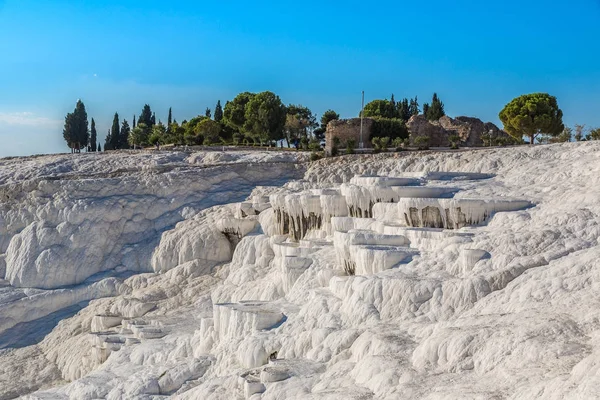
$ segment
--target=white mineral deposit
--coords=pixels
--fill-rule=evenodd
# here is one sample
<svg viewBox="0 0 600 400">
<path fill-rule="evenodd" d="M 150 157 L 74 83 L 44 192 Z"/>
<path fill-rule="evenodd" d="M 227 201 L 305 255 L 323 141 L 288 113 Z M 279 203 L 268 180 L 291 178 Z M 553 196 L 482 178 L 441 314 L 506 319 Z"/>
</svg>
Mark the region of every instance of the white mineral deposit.
<svg viewBox="0 0 600 400">
<path fill-rule="evenodd" d="M 575 143 L 439 152 L 349 156 L 313 162 L 296 152 L 154 152 L 59 155 L 0 160 L 0 400 L 21 396 L 28 399 L 287 399 L 591 399 L 600 397 L 600 201 L 600 142 Z"/>
</svg>

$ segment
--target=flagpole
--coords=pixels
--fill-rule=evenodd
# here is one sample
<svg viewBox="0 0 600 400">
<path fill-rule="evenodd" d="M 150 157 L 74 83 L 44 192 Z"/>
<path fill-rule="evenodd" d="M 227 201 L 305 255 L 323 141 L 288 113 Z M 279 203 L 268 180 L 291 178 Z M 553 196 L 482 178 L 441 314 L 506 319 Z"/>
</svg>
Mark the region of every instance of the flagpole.
<svg viewBox="0 0 600 400">
<path fill-rule="evenodd" d="M 360 137 L 359 148 L 362 149 L 363 149 L 364 145 L 363 144 L 363 124 L 364 104 L 364 89 L 362 92 L 361 115 L 360 128 Z"/>
</svg>

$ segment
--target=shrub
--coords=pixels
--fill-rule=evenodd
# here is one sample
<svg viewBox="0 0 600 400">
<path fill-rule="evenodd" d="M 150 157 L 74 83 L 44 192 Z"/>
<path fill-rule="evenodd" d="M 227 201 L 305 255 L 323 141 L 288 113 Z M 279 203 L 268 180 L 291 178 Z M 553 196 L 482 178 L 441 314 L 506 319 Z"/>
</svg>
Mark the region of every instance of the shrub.
<svg viewBox="0 0 600 400">
<path fill-rule="evenodd" d="M 483 146 L 491 146 L 492 142 L 492 135 L 489 133 L 482 133 L 480 136 L 483 142 Z"/>
<path fill-rule="evenodd" d="M 388 146 L 390 142 L 390 138 L 388 137 L 382 137 L 384 138 L 380 138 L 380 146 L 381 150 L 385 152 L 388 150 Z"/>
<path fill-rule="evenodd" d="M 371 140 L 371 142 L 373 149 L 373 153 L 380 153 L 381 151 L 381 138 L 377 137 L 373 137 Z"/>
<path fill-rule="evenodd" d="M 425 136 L 418 136 L 414 139 L 414 143 L 418 148 L 420 150 L 425 150 L 429 149 L 429 137 Z"/>
<path fill-rule="evenodd" d="M 373 124 L 371 136 L 370 138 L 371 140 L 375 137 L 387 137 L 392 140 L 396 138 L 400 138 L 404 139 L 409 137 L 409 133 L 404 121 L 402 119 L 394 118 L 375 118 Z"/>
<path fill-rule="evenodd" d="M 356 141 L 352 139 L 349 139 L 346 143 L 346 150 L 347 154 L 354 154 L 355 152 Z"/>
<path fill-rule="evenodd" d="M 321 150 L 320 142 L 316 139 L 311 139 L 308 145 L 308 148 L 313 151 L 316 151 Z"/>
<path fill-rule="evenodd" d="M 322 158 L 322 156 L 319 152 L 315 151 L 312 151 L 310 157 L 310 161 L 316 161 Z"/>
<path fill-rule="evenodd" d="M 458 135 L 454 134 L 448 136 L 448 139 L 450 143 L 450 148 L 453 149 L 458 149 L 459 147 L 460 138 Z"/>
</svg>

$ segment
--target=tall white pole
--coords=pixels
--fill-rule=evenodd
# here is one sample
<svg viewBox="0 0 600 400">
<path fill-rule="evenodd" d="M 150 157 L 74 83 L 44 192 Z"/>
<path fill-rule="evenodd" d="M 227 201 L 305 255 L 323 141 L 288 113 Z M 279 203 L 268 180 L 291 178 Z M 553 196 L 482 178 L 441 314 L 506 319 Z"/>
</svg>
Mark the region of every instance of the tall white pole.
<svg viewBox="0 0 600 400">
<path fill-rule="evenodd" d="M 360 137 L 359 148 L 362 149 L 363 147 L 363 124 L 364 104 L 364 91 L 362 91 L 362 95 L 361 112 L 360 131 Z"/>
</svg>

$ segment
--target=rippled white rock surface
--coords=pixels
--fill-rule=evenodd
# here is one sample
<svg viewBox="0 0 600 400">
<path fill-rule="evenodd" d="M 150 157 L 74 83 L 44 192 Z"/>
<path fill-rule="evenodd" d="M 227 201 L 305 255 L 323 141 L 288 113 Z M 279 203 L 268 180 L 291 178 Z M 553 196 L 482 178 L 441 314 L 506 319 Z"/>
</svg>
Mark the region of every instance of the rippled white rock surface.
<svg viewBox="0 0 600 400">
<path fill-rule="evenodd" d="M 600 362 L 600 298 L 596 294 L 600 281 L 600 143 L 585 143 L 436 153 L 428 152 L 341 157 L 305 165 L 289 163 L 299 156 L 282 153 L 126 153 L 54 156 L 0 161 L 0 274 L 0 364 L 0 399 L 24 395 L 34 399 L 156 398 L 209 399 L 528 399 L 597 398 L 600 383 L 596 369 Z M 431 206 L 444 211 L 461 204 L 461 224 L 442 229 L 405 220 L 403 205 L 422 210 Z M 275 210 L 287 207 L 299 220 L 300 238 L 283 231 L 285 221 Z M 365 204 L 375 218 L 357 218 L 348 206 Z M 341 259 L 358 260 L 355 276 L 346 275 Z M 522 207 L 500 207 L 508 198 L 524 202 Z M 422 192 L 415 198 L 412 188 L 442 188 Z M 396 190 L 390 198 L 375 195 Z M 473 206 L 468 199 L 484 200 Z"/>
</svg>

